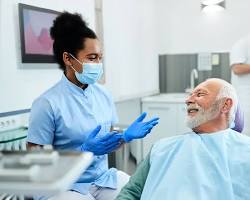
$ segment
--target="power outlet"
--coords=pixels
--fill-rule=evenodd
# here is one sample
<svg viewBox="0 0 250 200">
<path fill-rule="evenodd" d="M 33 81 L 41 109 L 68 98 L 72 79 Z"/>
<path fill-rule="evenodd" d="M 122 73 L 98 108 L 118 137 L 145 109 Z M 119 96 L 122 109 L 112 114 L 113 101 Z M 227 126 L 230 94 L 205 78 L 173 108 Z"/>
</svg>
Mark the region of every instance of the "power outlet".
<svg viewBox="0 0 250 200">
<path fill-rule="evenodd" d="M 0 132 L 11 130 L 18 128 L 22 125 L 21 122 L 20 117 L 16 116 L 11 116 L 7 117 L 1 117 L 0 120 Z"/>
</svg>

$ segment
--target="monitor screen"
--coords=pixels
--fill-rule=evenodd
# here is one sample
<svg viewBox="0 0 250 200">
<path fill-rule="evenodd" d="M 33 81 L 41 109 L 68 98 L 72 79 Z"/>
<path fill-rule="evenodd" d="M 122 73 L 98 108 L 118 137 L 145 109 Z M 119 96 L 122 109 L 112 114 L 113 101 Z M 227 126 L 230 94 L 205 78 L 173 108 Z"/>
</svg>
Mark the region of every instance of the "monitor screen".
<svg viewBox="0 0 250 200">
<path fill-rule="evenodd" d="M 55 63 L 53 56 L 53 41 L 50 36 L 50 28 L 52 25 L 54 19 L 61 13 L 56 11 L 52 10 L 28 5 L 19 3 L 19 15 L 20 33 L 21 49 L 22 63 Z"/>
</svg>

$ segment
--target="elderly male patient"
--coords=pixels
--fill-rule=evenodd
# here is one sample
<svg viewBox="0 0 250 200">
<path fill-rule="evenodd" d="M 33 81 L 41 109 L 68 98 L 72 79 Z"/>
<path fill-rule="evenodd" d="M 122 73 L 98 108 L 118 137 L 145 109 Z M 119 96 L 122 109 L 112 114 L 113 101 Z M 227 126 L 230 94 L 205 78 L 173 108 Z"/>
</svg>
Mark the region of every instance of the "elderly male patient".
<svg viewBox="0 0 250 200">
<path fill-rule="evenodd" d="M 154 145 L 146 159 L 141 163 L 137 170 L 128 183 L 122 190 L 116 200 L 132 200 L 136 199 L 149 200 L 250 200 L 250 138 L 229 128 L 234 119 L 237 103 L 237 96 L 232 85 L 225 81 L 220 79 L 209 79 L 198 85 L 186 100 L 187 110 L 187 125 L 194 131 L 181 135 L 161 140 Z"/>
</svg>

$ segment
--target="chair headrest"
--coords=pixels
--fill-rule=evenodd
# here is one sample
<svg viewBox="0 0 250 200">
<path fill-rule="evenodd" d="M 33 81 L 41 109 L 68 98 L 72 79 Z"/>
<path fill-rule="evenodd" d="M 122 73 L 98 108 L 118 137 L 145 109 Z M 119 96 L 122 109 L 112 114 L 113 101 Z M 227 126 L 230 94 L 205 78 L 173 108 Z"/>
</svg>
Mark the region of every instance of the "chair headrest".
<svg viewBox="0 0 250 200">
<path fill-rule="evenodd" d="M 236 113 L 234 123 L 235 125 L 232 129 L 236 131 L 241 133 L 243 131 L 244 125 L 244 114 L 240 107 L 240 105 L 238 104 Z"/>
</svg>

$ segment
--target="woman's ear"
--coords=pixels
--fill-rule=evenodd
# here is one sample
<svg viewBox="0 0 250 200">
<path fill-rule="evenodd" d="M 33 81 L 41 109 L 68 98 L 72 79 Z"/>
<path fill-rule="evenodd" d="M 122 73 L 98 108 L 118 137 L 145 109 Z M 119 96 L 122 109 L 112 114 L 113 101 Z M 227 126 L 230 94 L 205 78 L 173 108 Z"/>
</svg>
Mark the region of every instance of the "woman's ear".
<svg viewBox="0 0 250 200">
<path fill-rule="evenodd" d="M 226 98 L 226 99 L 222 108 L 222 112 L 225 113 L 229 113 L 233 105 L 233 102 L 231 98 Z"/>
<path fill-rule="evenodd" d="M 63 53 L 63 59 L 65 66 L 72 66 L 72 62 L 71 64 L 70 59 L 71 58 L 69 54 L 70 53 L 64 52 Z"/>
</svg>

